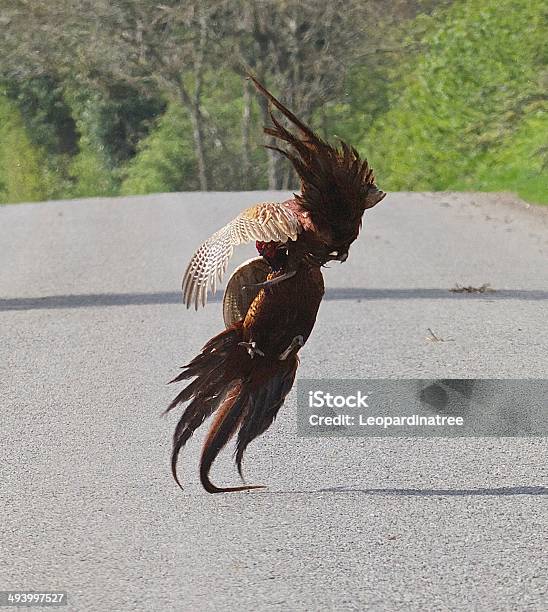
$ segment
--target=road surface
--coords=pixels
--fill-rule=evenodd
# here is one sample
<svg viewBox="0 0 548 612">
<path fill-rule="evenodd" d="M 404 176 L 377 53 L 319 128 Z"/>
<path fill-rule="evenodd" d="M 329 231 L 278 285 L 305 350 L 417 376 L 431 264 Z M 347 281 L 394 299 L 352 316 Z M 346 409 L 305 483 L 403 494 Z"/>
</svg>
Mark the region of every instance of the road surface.
<svg viewBox="0 0 548 612">
<path fill-rule="evenodd" d="M 2 432 L 0 589 L 65 590 L 72 610 L 546 610 L 546 441 L 541 438 L 387 439 L 297 438 L 293 391 L 274 426 L 249 448 L 244 465 L 249 482 L 268 484 L 266 491 L 212 496 L 202 490 L 196 476 L 202 430 L 181 454 L 182 492 L 174 485 L 167 465 L 175 416 L 159 418 L 176 389 L 165 384 L 222 325 L 219 296 L 202 312 L 187 311 L 179 301 L 180 276 L 195 246 L 242 209 L 255 201 L 281 199 L 281 193 L 191 193 L 0 207 L 1 425 Z M 439 377 L 546 378 L 547 369 L 546 305 L 548 282 L 546 260 L 547 214 L 512 202 L 510 196 L 394 193 L 366 215 L 363 232 L 345 264 L 334 263 L 326 273 L 327 292 L 313 335 L 302 352 L 301 378 L 434 378 Z M 214 483 L 230 484 L 239 482 L 228 451 L 213 469 Z M 487 284 L 497 291 L 474 294 L 449 292 L 456 285 L 477 287 Z M 241 262 L 253 249 L 241 248 L 233 263 Z"/>
</svg>

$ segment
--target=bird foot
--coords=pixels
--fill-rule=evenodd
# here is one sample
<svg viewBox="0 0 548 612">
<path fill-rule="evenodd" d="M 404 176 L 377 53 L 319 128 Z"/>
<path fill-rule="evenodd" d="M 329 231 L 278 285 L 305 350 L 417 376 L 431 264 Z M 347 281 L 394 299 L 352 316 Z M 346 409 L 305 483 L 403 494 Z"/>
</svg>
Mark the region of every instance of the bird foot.
<svg viewBox="0 0 548 612">
<path fill-rule="evenodd" d="M 245 347 L 247 351 L 251 358 L 254 358 L 255 355 L 258 355 L 264 357 L 264 352 L 257 348 L 255 340 L 250 342 L 240 342 L 239 345 Z"/>
<path fill-rule="evenodd" d="M 304 344 L 304 339 L 302 335 L 299 335 L 294 337 L 291 343 L 279 356 L 279 360 L 285 360 L 291 353 L 295 348 L 301 348 Z"/>
<path fill-rule="evenodd" d="M 296 271 L 291 271 L 269 280 L 260 283 L 243 286 L 242 289 L 243 290 L 253 287 L 267 289 L 288 279 L 292 277 L 296 274 Z"/>
</svg>

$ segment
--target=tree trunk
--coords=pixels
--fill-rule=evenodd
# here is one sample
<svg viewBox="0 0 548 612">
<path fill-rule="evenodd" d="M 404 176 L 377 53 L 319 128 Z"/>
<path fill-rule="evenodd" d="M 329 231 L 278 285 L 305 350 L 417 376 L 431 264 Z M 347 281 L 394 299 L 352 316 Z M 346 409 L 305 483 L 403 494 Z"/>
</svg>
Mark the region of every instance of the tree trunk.
<svg viewBox="0 0 548 612">
<path fill-rule="evenodd" d="M 267 150 L 268 160 L 268 188 L 271 190 L 275 190 L 279 189 L 278 164 L 278 158 L 276 152 L 269 149 Z"/>
<path fill-rule="evenodd" d="M 268 187 L 269 190 L 276 190 L 280 188 L 280 180 L 278 166 L 278 158 L 279 154 L 271 149 L 267 149 Z M 261 97 L 260 103 L 263 119 L 263 125 L 269 125 L 271 121 L 268 110 L 268 104 L 267 100 Z M 273 139 L 269 136 L 267 143 L 273 144 Z"/>
<path fill-rule="evenodd" d="M 286 163 L 284 164 L 282 184 L 281 186 L 284 191 L 286 191 L 290 189 L 291 180 L 293 177 L 292 169 L 292 165 L 286 159 Z"/>
<path fill-rule="evenodd" d="M 207 170 L 207 166 L 204 147 L 203 118 L 199 106 L 194 106 L 190 111 L 193 130 L 193 135 L 198 168 L 198 172 L 200 188 L 201 191 L 208 191 L 209 185 Z"/>
<path fill-rule="evenodd" d="M 249 138 L 250 130 L 251 106 L 251 96 L 249 79 L 245 78 L 243 81 L 243 102 L 244 102 L 241 127 L 242 133 L 242 186 L 244 189 L 248 189 L 250 185 L 250 175 L 251 171 L 250 156 L 250 142 Z"/>
<path fill-rule="evenodd" d="M 208 37 L 208 23 L 206 17 L 205 12 L 201 11 L 199 17 L 200 28 L 199 32 L 198 47 L 195 53 L 194 64 L 195 82 L 195 86 L 191 111 L 193 131 L 198 168 L 200 187 L 201 191 L 207 191 L 209 187 L 208 180 L 207 164 L 205 154 L 203 120 L 203 115 L 201 109 L 201 96 L 203 83 L 204 63 L 205 53 Z"/>
</svg>

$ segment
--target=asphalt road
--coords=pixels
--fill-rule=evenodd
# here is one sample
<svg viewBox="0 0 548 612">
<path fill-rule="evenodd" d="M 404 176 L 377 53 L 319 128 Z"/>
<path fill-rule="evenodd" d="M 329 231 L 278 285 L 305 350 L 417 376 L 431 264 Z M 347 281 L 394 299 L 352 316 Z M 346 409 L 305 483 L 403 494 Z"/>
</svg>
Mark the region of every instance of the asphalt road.
<svg viewBox="0 0 548 612">
<path fill-rule="evenodd" d="M 297 438 L 293 391 L 274 426 L 248 450 L 245 466 L 249 482 L 268 484 L 266 491 L 211 496 L 198 485 L 197 466 L 202 431 L 186 448 L 180 461 L 184 492 L 175 487 L 167 466 L 174 418 L 159 418 L 175 391 L 164 383 L 222 326 L 219 300 L 197 314 L 181 306 L 178 290 L 182 271 L 195 246 L 249 203 L 282 196 L 261 193 L 165 195 L 0 207 L 1 426 L 0 501 L 0 589 L 66 590 L 71 610 L 547 610 L 546 545 L 547 510 L 546 443 L 543 438 L 379 439 Z M 451 377 L 545 378 L 547 371 L 546 303 L 548 283 L 546 214 L 514 204 L 508 196 L 393 194 L 366 215 L 364 230 L 345 263 L 326 271 L 327 294 L 312 336 L 303 351 L 300 378 Z M 227 484 L 239 482 L 227 451 L 212 471 L 214 482 Z M 457 284 L 479 286 L 489 282 L 495 293 L 459 294 L 448 291 Z M 242 248 L 235 264 L 252 252 Z"/>
</svg>

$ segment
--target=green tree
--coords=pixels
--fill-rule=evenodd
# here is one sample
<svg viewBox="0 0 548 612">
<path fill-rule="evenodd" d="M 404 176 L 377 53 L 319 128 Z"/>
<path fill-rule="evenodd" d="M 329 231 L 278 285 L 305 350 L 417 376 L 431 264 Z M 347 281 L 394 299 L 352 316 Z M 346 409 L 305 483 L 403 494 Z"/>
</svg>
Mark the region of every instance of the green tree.
<svg viewBox="0 0 548 612">
<path fill-rule="evenodd" d="M 485 176 L 502 162 L 509 163 L 508 155 L 501 152 L 512 150 L 511 143 L 524 128 L 523 124 L 533 113 L 537 118 L 535 125 L 546 137 L 546 122 L 542 118 L 546 108 L 546 39 L 544 26 L 544 3 L 539 0 L 469 0 L 455 5 L 439 15 L 421 42 L 425 50 L 399 87 L 392 90 L 391 109 L 376 120 L 373 127 L 364 140 L 364 149 L 370 152 L 383 185 L 389 189 L 432 190 L 497 186 L 478 177 L 478 171 Z M 506 179 L 503 188 L 519 190 L 517 183 L 512 184 Z"/>
</svg>

